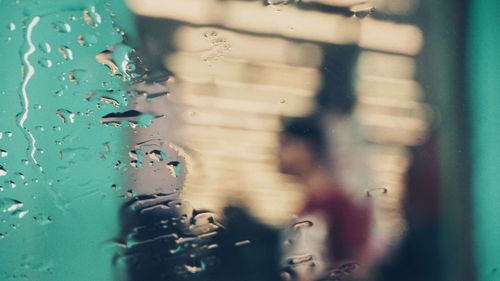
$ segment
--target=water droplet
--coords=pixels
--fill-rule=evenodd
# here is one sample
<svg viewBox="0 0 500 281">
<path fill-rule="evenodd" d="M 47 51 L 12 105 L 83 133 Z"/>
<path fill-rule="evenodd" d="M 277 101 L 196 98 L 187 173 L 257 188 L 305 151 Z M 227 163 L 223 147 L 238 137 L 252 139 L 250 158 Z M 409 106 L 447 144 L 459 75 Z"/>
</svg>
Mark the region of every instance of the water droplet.
<svg viewBox="0 0 500 281">
<path fill-rule="evenodd" d="M 149 153 L 148 154 L 149 158 L 154 161 L 159 162 L 163 161 L 167 159 L 167 157 L 166 153 L 160 150 L 154 150 Z"/>
<path fill-rule="evenodd" d="M 121 76 L 123 81 L 129 81 L 136 77 L 138 73 L 132 73 L 135 71 L 136 67 L 131 58 L 131 54 L 133 54 L 134 50 L 128 46 L 122 45 L 117 45 L 110 49 L 102 52 L 96 56 L 96 60 L 100 63 L 106 65 L 111 71 L 111 76 L 117 75 Z"/>
<path fill-rule="evenodd" d="M 281 105 L 282 104 L 286 103 L 286 99 L 282 98 L 280 100 Z"/>
<path fill-rule="evenodd" d="M 73 113 L 70 111 L 63 109 L 59 109 L 56 113 L 57 117 L 59 117 L 59 118 L 63 124 L 67 122 L 68 120 L 70 123 L 74 123 L 75 115 L 75 113 Z"/>
<path fill-rule="evenodd" d="M 142 128 L 151 126 L 151 123 L 154 119 L 164 117 L 163 115 L 156 116 L 151 114 L 140 112 L 136 110 L 129 110 L 124 112 L 113 112 L 106 115 L 101 118 L 101 123 L 105 125 L 112 125 L 118 128 L 122 126 L 128 126 L 133 129 L 138 127 L 142 127 Z"/>
<path fill-rule="evenodd" d="M 15 172 L 14 175 L 20 179 L 22 181 L 26 180 L 25 179 L 25 177 L 23 173 L 19 172 Z"/>
<path fill-rule="evenodd" d="M 144 157 L 144 154 L 140 151 L 136 150 L 132 150 L 130 151 L 129 152 L 129 157 L 137 161 L 142 161 Z"/>
<path fill-rule="evenodd" d="M 176 178 L 180 176 L 181 171 L 180 167 L 180 162 L 178 161 L 172 161 L 167 164 L 167 167 L 172 177 Z"/>
<path fill-rule="evenodd" d="M 309 262 L 313 261 L 313 256 L 308 254 L 304 254 L 306 255 L 299 255 L 291 257 L 288 259 L 288 263 L 291 265 L 295 265 Z"/>
<path fill-rule="evenodd" d="M 46 225 L 52 223 L 53 221 L 52 217 L 44 214 L 42 213 L 40 213 L 33 217 L 36 222 L 40 225 Z"/>
<path fill-rule="evenodd" d="M 176 254 L 181 252 L 182 251 L 182 247 L 180 245 L 176 245 L 178 246 L 174 249 L 171 249 L 170 252 L 172 254 Z"/>
<path fill-rule="evenodd" d="M 90 72 L 87 71 L 82 69 L 78 69 L 70 72 L 68 76 L 69 77 L 69 81 L 74 84 L 87 83 L 89 80 L 91 76 Z"/>
<path fill-rule="evenodd" d="M 42 108 L 43 107 L 39 104 L 35 104 L 34 106 L 33 104 L 33 108 L 36 110 L 41 110 Z"/>
<path fill-rule="evenodd" d="M 80 46 L 91 46 L 97 43 L 98 40 L 96 36 L 92 34 L 88 33 L 84 34 L 81 34 L 77 37 L 77 41 Z"/>
<path fill-rule="evenodd" d="M 41 66 L 45 68 L 49 68 L 53 66 L 51 65 L 53 65 L 51 60 L 47 59 L 40 59 L 38 62 Z"/>
<path fill-rule="evenodd" d="M 89 8 L 91 9 L 84 9 L 83 14 L 84 22 L 85 20 L 86 24 L 92 27 L 95 27 L 99 25 L 102 21 L 101 17 L 96 11 L 95 5 Z"/>
<path fill-rule="evenodd" d="M 130 54 L 133 50 L 129 47 L 124 45 L 119 45 L 113 50 L 112 54 L 112 58 L 118 67 L 125 81 L 129 81 L 131 78 L 130 74 L 128 70 L 130 66 L 128 65 L 132 63 L 130 58 Z"/>
<path fill-rule="evenodd" d="M 4 158 L 8 156 L 8 152 L 6 150 L 0 149 L 0 158 Z"/>
<path fill-rule="evenodd" d="M 76 79 L 76 76 L 74 72 L 73 71 L 69 73 L 69 78 L 70 82 L 74 83 L 75 84 L 79 83 L 78 82 Z"/>
<path fill-rule="evenodd" d="M 219 34 L 215 31 L 208 31 L 203 34 L 203 35 L 205 38 L 214 37 L 218 35 Z"/>
<path fill-rule="evenodd" d="M 29 210 L 19 210 L 21 211 L 16 211 L 16 214 L 20 220 L 21 219 L 24 218 L 29 212 Z M 17 225 L 13 225 L 13 228 L 16 229 L 17 227 Z"/>
<path fill-rule="evenodd" d="M 65 46 L 62 46 L 58 48 L 58 50 L 59 54 L 66 60 L 73 60 L 73 53 L 71 49 L 69 47 Z"/>
<path fill-rule="evenodd" d="M 87 25 L 91 26 L 95 26 L 94 25 L 93 21 L 90 15 L 88 10 L 86 9 L 84 9 L 83 14 L 84 21 L 85 21 Z"/>
<path fill-rule="evenodd" d="M 11 23 L 8 24 L 8 28 L 10 31 L 14 31 L 16 29 L 16 25 L 15 24 L 11 22 Z"/>
<path fill-rule="evenodd" d="M 106 50 L 97 55 L 96 56 L 96 61 L 102 64 L 107 66 L 111 71 L 111 74 L 112 76 L 117 75 L 119 74 L 119 70 L 118 67 L 112 58 L 112 52 L 108 50 Z"/>
<path fill-rule="evenodd" d="M 207 246 L 207 250 L 208 248 L 209 250 L 218 248 L 220 246 L 217 244 L 211 244 Z"/>
<path fill-rule="evenodd" d="M 7 171 L 4 167 L 0 165 L 0 177 L 3 177 L 7 175 Z"/>
<path fill-rule="evenodd" d="M 369 197 L 373 196 L 377 194 L 387 194 L 389 190 L 387 189 L 389 188 L 380 187 L 382 188 L 374 188 L 366 192 L 366 196 Z"/>
<path fill-rule="evenodd" d="M 193 274 L 201 272 L 205 270 L 206 270 L 207 267 L 204 261 L 201 260 L 199 265 L 189 264 L 184 264 L 184 268 L 190 273 L 194 273 Z"/>
<path fill-rule="evenodd" d="M 129 198 L 133 197 L 137 195 L 135 192 L 136 191 L 130 190 L 129 189 L 126 193 Z"/>
<path fill-rule="evenodd" d="M 361 19 L 371 15 L 377 10 L 373 7 L 365 7 L 358 9 L 354 9 L 352 10 L 353 16 L 357 18 L 361 18 Z"/>
<path fill-rule="evenodd" d="M 292 2 L 291 0 L 268 0 L 266 1 L 268 5 L 278 5 L 276 6 L 284 5 L 288 4 Z"/>
<path fill-rule="evenodd" d="M 0 198 L 0 211 L 4 213 L 11 212 L 15 212 L 13 211 L 19 210 L 23 207 L 23 203 L 20 201 L 15 199 L 9 198 Z"/>
<path fill-rule="evenodd" d="M 61 33 L 66 33 L 71 32 L 71 27 L 68 23 L 62 22 L 55 22 L 54 25 L 55 30 Z"/>
<path fill-rule="evenodd" d="M 126 65 L 126 71 L 128 72 L 132 72 L 136 70 L 136 66 L 133 64 L 130 63 Z"/>
<path fill-rule="evenodd" d="M 83 46 L 83 45 L 85 41 L 83 35 L 79 35 L 77 38 L 77 43 L 82 46 Z"/>
<path fill-rule="evenodd" d="M 130 166 L 134 168 L 142 168 L 143 166 L 142 162 L 136 161 L 138 160 L 134 160 L 130 162 Z"/>
<path fill-rule="evenodd" d="M 101 101 L 107 104 L 110 104 L 117 108 L 120 108 L 121 106 L 121 104 L 115 99 L 109 97 L 103 96 L 102 98 L 101 96 Z"/>
<path fill-rule="evenodd" d="M 298 230 L 304 228 L 308 228 L 313 226 L 313 223 L 310 221 L 307 220 L 303 221 L 297 222 L 292 225 L 292 227 L 294 230 Z"/>
<path fill-rule="evenodd" d="M 21 161 L 24 165 L 28 165 L 29 163 L 30 162 L 26 159 L 22 159 Z"/>
<path fill-rule="evenodd" d="M 45 53 L 50 53 L 51 51 L 51 47 L 49 43 L 45 42 L 44 43 L 40 43 L 39 45 L 39 49 L 43 51 Z"/>
<path fill-rule="evenodd" d="M 235 242 L 235 246 L 237 247 L 251 244 L 251 241 L 249 240 L 241 240 L 243 241 L 239 241 Z"/>
</svg>

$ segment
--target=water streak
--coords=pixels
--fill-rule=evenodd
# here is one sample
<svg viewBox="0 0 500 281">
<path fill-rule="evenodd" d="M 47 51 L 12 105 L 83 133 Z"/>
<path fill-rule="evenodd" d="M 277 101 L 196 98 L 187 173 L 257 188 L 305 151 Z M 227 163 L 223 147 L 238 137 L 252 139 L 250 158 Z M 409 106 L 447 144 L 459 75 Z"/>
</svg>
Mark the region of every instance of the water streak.
<svg viewBox="0 0 500 281">
<path fill-rule="evenodd" d="M 36 165 L 37 163 L 35 158 L 36 144 L 36 140 L 31 132 L 24 125 L 28 118 L 29 110 L 29 102 L 28 95 L 26 89 L 29 82 L 35 72 L 33 67 L 29 61 L 29 57 L 34 53 L 35 49 L 32 40 L 32 32 L 34 28 L 38 23 L 41 17 L 34 17 L 28 26 L 26 38 L 28 43 L 29 47 L 28 51 L 23 55 L 23 60 L 27 70 L 26 74 L 23 81 L 21 90 L 23 99 L 24 109 L 23 114 L 19 122 L 20 127 L 25 130 L 28 135 L 30 139 L 31 149 L 30 155 L 33 160 Z"/>
</svg>

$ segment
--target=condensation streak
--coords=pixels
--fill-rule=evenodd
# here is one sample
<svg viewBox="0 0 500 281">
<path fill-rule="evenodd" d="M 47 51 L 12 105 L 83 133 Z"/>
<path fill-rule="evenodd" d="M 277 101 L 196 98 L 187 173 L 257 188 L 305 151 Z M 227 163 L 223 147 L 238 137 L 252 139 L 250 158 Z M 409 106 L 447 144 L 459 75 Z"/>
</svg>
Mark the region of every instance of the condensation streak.
<svg viewBox="0 0 500 281">
<path fill-rule="evenodd" d="M 25 130 L 29 138 L 31 149 L 30 156 L 36 165 L 37 163 L 35 158 L 36 144 L 36 140 L 31 132 L 24 125 L 28 118 L 29 110 L 29 100 L 26 88 L 35 71 L 33 67 L 29 61 L 29 57 L 34 53 L 35 49 L 31 38 L 34 27 L 39 23 L 40 17 L 34 17 L 28 26 L 27 31 L 26 37 L 29 47 L 27 52 L 23 54 L 23 58 L 24 64 L 27 69 L 27 71 L 22 84 L 22 94 L 24 109 L 22 116 L 19 122 L 20 127 Z"/>
</svg>

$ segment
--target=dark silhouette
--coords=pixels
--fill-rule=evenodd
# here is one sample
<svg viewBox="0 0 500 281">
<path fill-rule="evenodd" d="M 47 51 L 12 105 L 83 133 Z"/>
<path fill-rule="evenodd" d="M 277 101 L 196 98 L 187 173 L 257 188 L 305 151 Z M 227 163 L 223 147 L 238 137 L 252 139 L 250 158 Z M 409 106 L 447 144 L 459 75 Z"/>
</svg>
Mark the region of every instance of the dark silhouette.
<svg viewBox="0 0 500 281">
<path fill-rule="evenodd" d="M 407 187 L 403 203 L 408 229 L 399 245 L 379 266 L 373 280 L 380 281 L 438 281 L 443 280 L 442 276 L 440 254 L 438 212 L 439 173 L 436 143 L 432 140 L 426 144 L 413 150 L 413 160 L 407 175 Z"/>
<path fill-rule="evenodd" d="M 330 164 L 327 141 L 320 122 L 316 116 L 288 119 L 284 121 L 284 129 L 281 136 L 279 156 L 280 169 L 283 173 L 293 175 L 305 187 L 306 199 L 300 215 L 305 216 L 311 216 L 317 218 L 326 225 L 325 245 L 320 245 L 321 253 L 315 253 L 318 259 L 323 259 L 322 262 L 327 269 L 336 268 L 347 262 L 356 262 L 360 264 L 370 255 L 371 210 L 368 203 L 355 201 L 345 192 L 336 177 L 335 171 Z M 301 276 L 302 281 L 307 276 Z"/>
<path fill-rule="evenodd" d="M 219 246 L 214 252 L 217 257 L 218 265 L 215 270 L 213 280 L 222 281 L 275 281 L 280 280 L 279 269 L 279 260 L 280 256 L 279 243 L 279 231 L 259 222 L 248 213 L 245 209 L 233 206 L 225 207 L 223 223 L 225 227 L 219 234 L 215 240 Z"/>
</svg>

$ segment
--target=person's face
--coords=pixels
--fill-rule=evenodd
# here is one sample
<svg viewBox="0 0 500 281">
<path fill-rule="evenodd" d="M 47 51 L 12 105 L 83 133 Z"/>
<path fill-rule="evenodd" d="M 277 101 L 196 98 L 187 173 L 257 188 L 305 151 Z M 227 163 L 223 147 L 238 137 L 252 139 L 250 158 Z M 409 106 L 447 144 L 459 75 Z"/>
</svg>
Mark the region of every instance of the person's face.
<svg viewBox="0 0 500 281">
<path fill-rule="evenodd" d="M 297 176 L 301 177 L 306 175 L 311 169 L 314 165 L 314 157 L 312 152 L 307 142 L 299 138 L 295 138 L 290 136 L 282 135 L 280 138 L 280 144 L 278 152 L 279 169 L 281 173 Z"/>
</svg>

